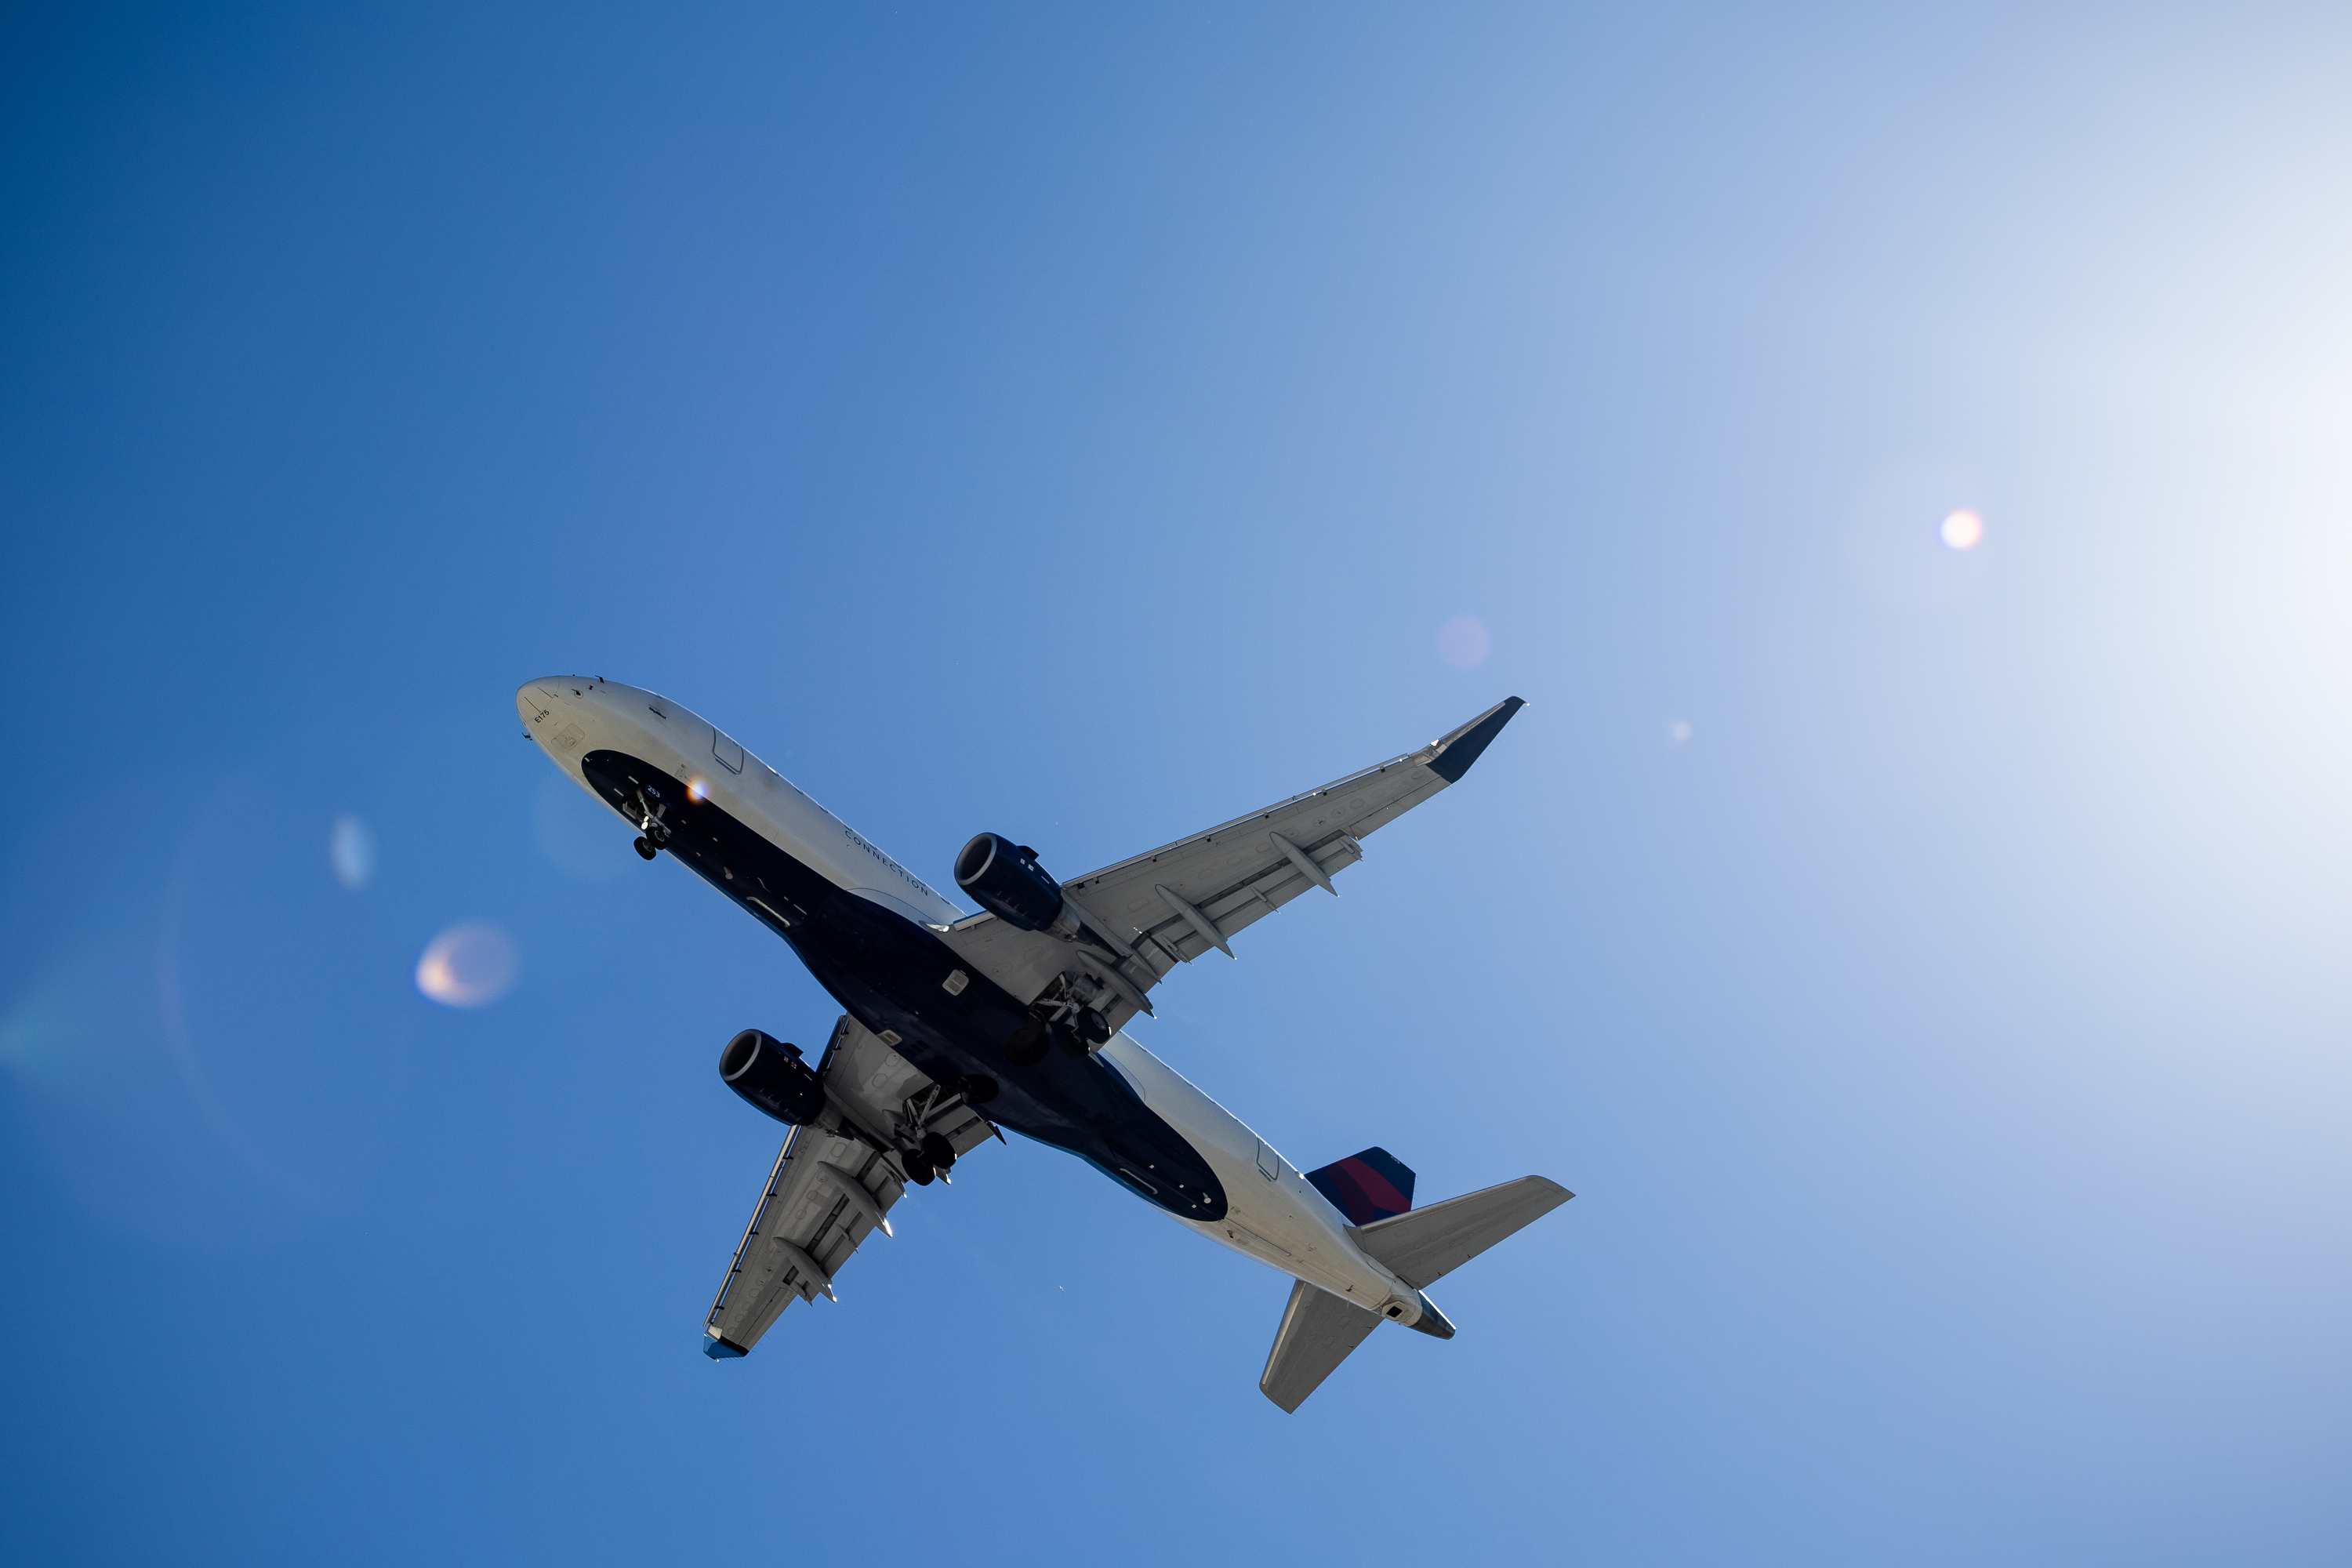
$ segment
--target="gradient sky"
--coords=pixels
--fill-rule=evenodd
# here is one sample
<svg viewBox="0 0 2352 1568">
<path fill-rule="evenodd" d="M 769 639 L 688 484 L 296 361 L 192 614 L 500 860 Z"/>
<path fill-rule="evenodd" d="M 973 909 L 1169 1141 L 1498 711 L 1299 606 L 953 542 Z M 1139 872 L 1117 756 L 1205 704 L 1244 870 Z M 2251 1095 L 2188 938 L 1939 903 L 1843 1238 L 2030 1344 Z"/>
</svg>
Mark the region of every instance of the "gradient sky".
<svg viewBox="0 0 2352 1568">
<path fill-rule="evenodd" d="M 681 1562 L 2340 1564 L 2352 1548 L 2352 37 L 2340 10 L 1384 6 L 547 6 L 16 7 L 0 25 L 0 612 L 16 801 L 0 866 L 0 1546 L 22 1563 Z M 1509 693 L 1531 703 L 1464 784 L 1370 841 L 1366 864 L 1169 983 L 1139 1037 L 1307 1167 L 1378 1142 L 1415 1168 L 1424 1201 L 1538 1171 L 1580 1196 L 1433 1289 L 1461 1338 L 1380 1333 L 1292 1417 L 1255 1388 L 1287 1287 L 1037 1144 L 979 1153 L 741 1363 L 707 1362 L 698 1329 L 779 1140 L 715 1075 L 734 1030 L 821 1042 L 835 1009 L 784 949 L 668 860 L 651 867 L 519 733 L 513 688 L 555 671 L 651 686 L 706 713 L 936 886 L 973 831 L 1013 834 L 1068 877 L 1415 746 Z M 466 1010 L 419 994 L 419 955 L 465 921 L 512 942 L 512 989 Z M 342 817 L 362 826 L 373 864 L 330 856 Z M 1969 552 L 1937 537 L 1955 509 L 1985 520 Z"/>
</svg>

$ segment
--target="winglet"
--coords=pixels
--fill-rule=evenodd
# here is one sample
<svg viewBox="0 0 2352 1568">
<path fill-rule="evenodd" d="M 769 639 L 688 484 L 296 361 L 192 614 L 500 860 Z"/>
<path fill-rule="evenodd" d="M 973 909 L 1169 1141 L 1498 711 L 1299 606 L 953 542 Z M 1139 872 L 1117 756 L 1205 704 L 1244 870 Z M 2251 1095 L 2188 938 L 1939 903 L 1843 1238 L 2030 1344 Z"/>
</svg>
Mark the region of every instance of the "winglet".
<svg viewBox="0 0 2352 1568">
<path fill-rule="evenodd" d="M 1435 753 L 1425 765 L 1451 784 L 1458 782 L 1525 702 L 1514 695 L 1439 742 Z"/>
<path fill-rule="evenodd" d="M 705 1355 L 714 1360 L 739 1358 L 748 1354 L 748 1350 L 714 1333 L 706 1334 L 703 1349 Z"/>
</svg>

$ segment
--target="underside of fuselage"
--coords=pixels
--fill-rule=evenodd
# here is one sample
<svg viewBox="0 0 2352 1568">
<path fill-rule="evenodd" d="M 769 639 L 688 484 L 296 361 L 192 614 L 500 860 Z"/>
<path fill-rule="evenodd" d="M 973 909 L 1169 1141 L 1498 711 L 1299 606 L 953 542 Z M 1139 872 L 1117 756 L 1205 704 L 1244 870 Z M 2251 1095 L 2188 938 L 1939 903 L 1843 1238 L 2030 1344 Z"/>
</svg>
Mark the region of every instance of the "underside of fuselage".
<svg viewBox="0 0 2352 1568">
<path fill-rule="evenodd" d="M 933 931 L 887 907 L 844 889 L 722 808 L 690 793 L 684 780 L 625 752 L 599 749 L 581 758 L 582 772 L 599 795 L 631 822 L 655 822 L 651 839 L 784 940 L 840 1006 L 929 1078 L 942 1083 L 980 1075 L 998 1085 L 984 1111 L 993 1123 L 1076 1154 L 1179 1218 L 1209 1223 L 1226 1216 L 1226 1194 L 1211 1166 L 1174 1128 L 1149 1109 L 1118 1070 L 1070 1037 L 1034 1058 L 1013 1042 L 1040 1026 L 1029 1003 L 964 966 Z"/>
</svg>

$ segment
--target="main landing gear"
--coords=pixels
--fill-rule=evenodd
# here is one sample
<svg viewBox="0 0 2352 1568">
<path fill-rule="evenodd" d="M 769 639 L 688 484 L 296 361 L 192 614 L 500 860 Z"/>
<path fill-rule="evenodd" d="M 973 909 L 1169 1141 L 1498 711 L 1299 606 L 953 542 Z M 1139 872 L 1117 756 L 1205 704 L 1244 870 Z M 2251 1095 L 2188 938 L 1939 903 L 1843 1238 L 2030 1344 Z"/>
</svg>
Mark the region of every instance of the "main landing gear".
<svg viewBox="0 0 2352 1568">
<path fill-rule="evenodd" d="M 912 1145 L 901 1144 L 896 1152 L 908 1182 L 924 1186 L 950 1171 L 958 1156 L 948 1138 L 927 1126 L 930 1120 L 949 1109 L 958 1100 L 975 1106 L 992 1100 L 1001 1089 L 996 1080 L 985 1074 L 941 1080 L 905 1104 L 899 1121 L 898 1136 Z"/>
<path fill-rule="evenodd" d="M 919 1185 L 929 1185 L 935 1176 L 950 1171 L 956 1158 L 953 1148 L 944 1137 L 933 1131 L 925 1134 L 918 1149 L 900 1152 L 900 1160 L 909 1179 Z"/>
</svg>

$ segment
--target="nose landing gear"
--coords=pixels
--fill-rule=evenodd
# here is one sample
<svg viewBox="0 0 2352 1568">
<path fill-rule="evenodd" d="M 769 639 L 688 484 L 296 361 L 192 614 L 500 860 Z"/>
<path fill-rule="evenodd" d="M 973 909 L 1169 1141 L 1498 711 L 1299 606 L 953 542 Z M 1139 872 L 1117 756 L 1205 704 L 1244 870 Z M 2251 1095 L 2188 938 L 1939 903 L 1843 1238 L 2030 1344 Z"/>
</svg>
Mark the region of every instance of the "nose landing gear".
<svg viewBox="0 0 2352 1568">
<path fill-rule="evenodd" d="M 655 799 L 649 803 L 648 793 L 642 788 L 630 798 L 642 835 L 635 840 L 634 847 L 641 858 L 651 862 L 669 841 L 672 830 L 663 819 L 667 810 L 667 804 Z"/>
</svg>

